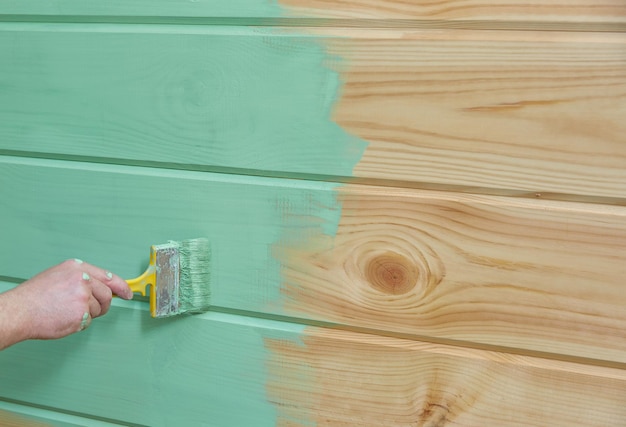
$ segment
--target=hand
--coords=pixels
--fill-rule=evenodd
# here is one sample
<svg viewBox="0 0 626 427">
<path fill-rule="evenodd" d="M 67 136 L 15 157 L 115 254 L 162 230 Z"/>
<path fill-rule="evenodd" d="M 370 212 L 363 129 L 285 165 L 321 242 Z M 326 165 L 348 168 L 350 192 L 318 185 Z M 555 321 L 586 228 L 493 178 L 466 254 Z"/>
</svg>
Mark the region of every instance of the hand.
<svg viewBox="0 0 626 427">
<path fill-rule="evenodd" d="M 17 342 L 27 339 L 53 339 L 60 338 L 79 331 L 88 326 L 92 319 L 103 315 L 108 311 L 113 293 L 125 299 L 131 299 L 133 295 L 126 282 L 121 278 L 99 268 L 79 260 L 68 260 L 41 273 L 11 290 L 0 295 L 0 349 Z"/>
</svg>

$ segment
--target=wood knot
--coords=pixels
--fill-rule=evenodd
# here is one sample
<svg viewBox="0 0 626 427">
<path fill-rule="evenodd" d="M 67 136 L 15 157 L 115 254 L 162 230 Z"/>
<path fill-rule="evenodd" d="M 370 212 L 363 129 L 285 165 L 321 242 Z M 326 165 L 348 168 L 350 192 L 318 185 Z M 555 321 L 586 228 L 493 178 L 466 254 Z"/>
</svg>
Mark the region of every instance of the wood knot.
<svg viewBox="0 0 626 427">
<path fill-rule="evenodd" d="M 393 252 L 386 252 L 370 260 L 366 269 L 366 277 L 370 284 L 378 290 L 387 294 L 398 295 L 404 294 L 412 290 L 417 284 L 419 277 L 419 269 L 405 257 Z"/>
</svg>

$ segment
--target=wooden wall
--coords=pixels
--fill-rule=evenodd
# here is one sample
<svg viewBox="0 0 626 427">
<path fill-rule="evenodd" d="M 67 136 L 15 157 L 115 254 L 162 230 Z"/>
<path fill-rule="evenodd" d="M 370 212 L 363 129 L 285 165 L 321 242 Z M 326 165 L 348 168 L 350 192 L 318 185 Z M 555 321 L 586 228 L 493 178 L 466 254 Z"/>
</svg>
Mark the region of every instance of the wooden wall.
<svg viewBox="0 0 626 427">
<path fill-rule="evenodd" d="M 206 236 L 211 240 L 211 312 L 157 321 L 149 317 L 145 301 L 115 301 L 110 313 L 83 332 L 59 341 L 22 343 L 0 353 L 0 421 L 8 425 L 409 426 L 614 426 L 626 424 L 626 23 L 624 0 L 479 1 L 246 0 L 185 2 L 177 0 L 75 1 L 7 0 L 0 5 L 0 288 L 5 290 L 53 264 L 76 256 L 130 278 L 144 270 L 150 244 Z"/>
</svg>

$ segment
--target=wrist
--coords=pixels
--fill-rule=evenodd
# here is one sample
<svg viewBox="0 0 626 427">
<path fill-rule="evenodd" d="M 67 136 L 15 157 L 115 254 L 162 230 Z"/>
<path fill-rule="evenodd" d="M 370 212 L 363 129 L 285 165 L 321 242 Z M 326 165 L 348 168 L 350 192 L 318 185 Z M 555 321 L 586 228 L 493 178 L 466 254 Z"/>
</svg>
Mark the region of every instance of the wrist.
<svg viewBox="0 0 626 427">
<path fill-rule="evenodd" d="M 13 289 L 0 294 L 0 350 L 22 341 L 26 340 L 30 338 L 30 319 L 28 315 L 28 305 L 27 301 L 21 301 L 18 289 Z"/>
</svg>

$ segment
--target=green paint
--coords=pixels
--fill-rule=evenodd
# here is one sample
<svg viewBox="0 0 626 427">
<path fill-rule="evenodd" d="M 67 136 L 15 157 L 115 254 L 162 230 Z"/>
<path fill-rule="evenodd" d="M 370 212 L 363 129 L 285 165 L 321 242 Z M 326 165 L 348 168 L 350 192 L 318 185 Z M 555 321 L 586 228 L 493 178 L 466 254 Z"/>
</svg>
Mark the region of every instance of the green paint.
<svg viewBox="0 0 626 427">
<path fill-rule="evenodd" d="M 0 365 L 12 368 L 0 370 L 0 396 L 104 419 L 110 422 L 120 421 L 153 426 L 189 425 L 198 426 L 275 426 L 276 408 L 266 399 L 266 361 L 270 356 L 264 345 L 265 336 L 297 343 L 303 332 L 302 326 L 279 322 L 214 313 L 154 320 L 146 309 L 138 309 L 138 304 L 116 300 L 109 314 L 95 320 L 90 329 L 62 340 L 54 341 L 21 343 L 0 353 Z"/>
<path fill-rule="evenodd" d="M 209 238 L 212 249 L 212 302 L 216 307 L 284 315 L 281 271 L 286 265 L 275 253 L 314 244 L 331 244 L 341 213 L 334 184 L 330 183 L 121 166 L 7 157 L 0 156 L 0 210 L 4 219 L 3 236 L 13 244 L 0 246 L 3 276 L 28 277 L 48 266 L 79 253 L 87 262 L 110 269 L 124 277 L 134 277 L 146 268 L 150 244 L 205 236 Z M 132 398 L 118 419 L 133 420 L 156 411 L 158 418 L 140 421 L 150 425 L 164 418 L 171 425 L 174 416 L 186 416 L 191 426 L 203 417 L 222 417 L 216 425 L 274 425 L 275 407 L 267 400 L 264 362 L 269 356 L 263 344 L 263 338 L 280 339 L 286 327 L 291 331 L 286 339 L 299 344 L 301 326 L 287 324 L 274 327 L 253 328 L 259 320 L 236 317 L 238 327 L 207 326 L 200 319 L 216 320 L 211 316 L 176 317 L 172 322 L 162 323 L 151 318 L 146 311 L 136 314 L 138 307 L 147 310 L 147 304 L 117 300 L 114 305 L 131 308 L 123 311 L 123 320 L 111 313 L 93 323 L 81 336 L 99 332 L 88 347 L 81 338 L 71 338 L 72 345 L 53 342 L 43 350 L 40 343 L 25 343 L 19 346 L 33 353 L 29 363 L 10 380 L 2 396 L 24 399 L 42 399 L 52 406 L 103 416 L 103 409 L 80 401 L 81 387 L 57 400 L 55 390 L 61 383 L 70 390 L 89 371 L 101 365 L 110 367 L 101 374 L 99 396 L 112 400 L 119 390 L 128 390 L 131 396 L 149 392 L 149 406 L 142 398 Z M 51 360 L 55 374 L 44 382 L 50 390 L 39 387 L 40 377 L 50 375 L 32 367 L 42 365 L 43 354 Z M 137 382 L 132 373 L 147 363 L 152 367 L 155 380 L 143 379 Z M 170 418 L 162 413 L 167 398 L 177 403 Z M 192 393 L 201 393 L 204 400 L 216 401 L 214 407 L 192 400 Z M 131 363 L 132 369 L 112 374 L 128 358 L 137 359 Z M 15 359 L 30 360 L 22 353 L 9 353 L 5 362 Z M 219 381 L 212 380 L 219 372 L 228 377 Z M 220 353 L 235 336 L 231 350 Z M 87 367 L 73 371 L 83 358 Z M 158 342 L 168 343 L 164 349 L 154 350 Z M 257 414 L 254 424 L 244 417 Z M 21 374 L 23 384 L 16 388 L 15 383 Z M 178 365 L 191 366 L 180 371 L 174 368 Z M 120 402 L 105 405 L 108 410 Z M 248 410 L 242 412 L 240 399 Z"/>
<path fill-rule="evenodd" d="M 282 260 L 276 257 L 277 251 L 305 247 L 312 244 L 331 244 L 341 214 L 334 183 L 238 176 L 108 165 L 100 165 L 0 157 L 0 206 L 4 220 L 3 236 L 13 244 L 0 246 L 0 258 L 6 261 L 0 273 L 5 276 L 28 278 L 43 268 L 79 253 L 90 263 L 112 270 L 123 277 L 136 277 L 146 268 L 150 244 L 207 236 L 211 243 L 211 259 L 212 305 L 243 310 L 281 312 Z"/>
<path fill-rule="evenodd" d="M 12 413 L 25 421 L 25 426 L 30 426 L 29 422 L 35 422 L 39 425 L 43 425 L 53 427 L 82 427 L 86 426 L 93 427 L 110 427 L 119 426 L 120 424 L 108 422 L 91 418 L 87 419 L 74 415 L 67 414 L 34 407 L 17 404 L 0 400 L 0 411 L 4 411 Z"/>
<path fill-rule="evenodd" d="M 319 37 L 284 34 L 259 29 L 185 26 L 3 24 L 0 51 L 9 59 L 0 63 L 0 83 L 11 102 L 0 103 L 0 148 L 131 159 L 179 164 L 197 163 L 225 167 L 350 176 L 366 145 L 345 132 L 331 118 L 333 105 L 341 87 L 340 76 L 328 66 L 337 67 L 341 59 L 327 55 Z M 217 252 L 212 256 L 215 302 L 224 306 L 257 310 L 280 304 L 281 260 L 274 257 L 275 250 L 302 247 L 334 235 L 342 212 L 332 184 L 246 178 L 207 174 L 157 171 L 156 177 L 140 168 L 141 177 L 131 168 L 85 166 L 82 172 L 69 172 L 76 164 L 35 162 L 31 165 L 50 178 L 27 189 L 51 195 L 46 212 L 34 213 L 35 198 L 11 207 L 22 227 L 11 233 L 24 247 L 39 247 L 49 255 L 38 258 L 44 265 L 44 260 L 57 261 L 59 254 L 70 255 L 90 250 L 88 261 L 105 265 L 129 278 L 143 271 L 146 247 L 163 240 L 208 236 Z M 6 276 L 27 277 L 41 267 L 13 256 L 17 264 Z M 141 214 L 127 210 L 153 199 L 158 204 Z M 15 199 L 17 186 L 6 186 L 5 202 Z M 99 248 L 84 244 L 87 237 L 100 242 Z M 91 201 L 82 207 L 69 197 Z M 67 207 L 89 219 L 77 220 Z"/>
<path fill-rule="evenodd" d="M 146 269 L 150 244 L 201 237 L 211 239 L 211 303 L 222 308 L 284 315 L 281 272 L 290 261 L 281 256 L 291 250 L 330 247 L 342 214 L 335 183 L 186 171 L 185 167 L 253 174 L 350 177 L 367 144 L 345 132 L 331 118 L 342 83 L 336 70 L 344 65 L 341 59 L 327 54 L 323 38 L 266 29 L 210 26 L 85 24 L 38 24 L 0 23 L 0 149 L 49 154 L 53 159 L 65 155 L 94 162 L 81 162 L 0 156 L 0 208 L 3 239 L 12 244 L 0 246 L 0 275 L 26 278 L 52 264 L 76 256 L 126 277 L 135 277 Z M 142 302 L 116 300 L 111 311 L 85 331 L 60 341 L 22 343 L 0 354 L 0 365 L 11 364 L 11 370 L 0 370 L 0 396 L 101 418 L 148 425 L 276 425 L 277 408 L 267 400 L 269 354 L 264 339 L 301 343 L 302 326 L 216 313 L 153 320 Z M 57 2 L 51 12 L 102 13 L 97 3 Z M 215 7 L 214 14 L 226 16 L 252 2 L 241 0 Z M 254 2 L 249 14 L 277 13 L 274 4 Z M 7 13 L 27 13 L 28 5 L 12 2 Z M 131 166 L 150 162 L 169 169 Z M 308 383 L 307 370 L 302 370 L 302 387 Z"/>
<path fill-rule="evenodd" d="M 226 1 L 202 0 L 114 0 L 104 3 L 92 0 L 2 0 L 2 14 L 68 15 L 77 16 L 83 15 L 116 16 L 124 15 L 129 16 L 180 16 L 239 17 L 274 17 L 282 15 L 282 10 L 274 0 L 230 0 Z"/>
<path fill-rule="evenodd" d="M 257 173 L 302 174 L 349 177 L 367 147 L 365 142 L 347 133 L 332 120 L 333 108 L 341 90 L 342 81 L 336 70 L 344 66 L 341 58 L 329 54 L 324 47 L 325 38 L 270 29 L 210 26 L 85 24 L 38 24 L 0 23 L 0 84 L 4 101 L 0 105 L 0 149 L 104 158 L 204 166 Z"/>
</svg>

